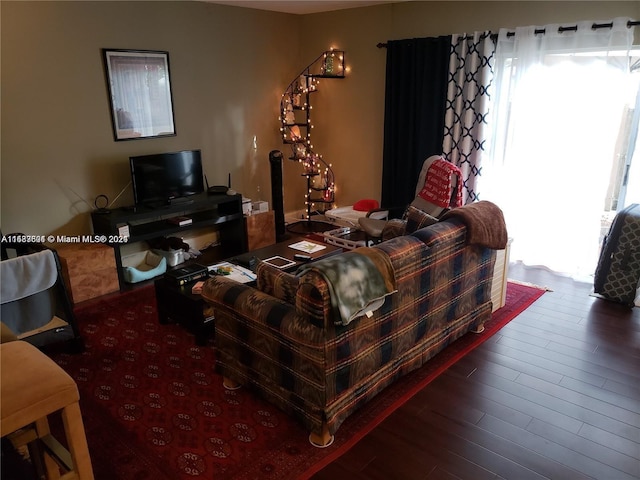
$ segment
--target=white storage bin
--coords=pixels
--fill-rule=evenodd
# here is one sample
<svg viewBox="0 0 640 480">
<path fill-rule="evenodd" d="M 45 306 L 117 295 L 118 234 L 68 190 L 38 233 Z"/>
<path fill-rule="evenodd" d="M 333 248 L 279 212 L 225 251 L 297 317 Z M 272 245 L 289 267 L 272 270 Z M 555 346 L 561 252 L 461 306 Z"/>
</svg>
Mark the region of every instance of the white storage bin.
<svg viewBox="0 0 640 480">
<path fill-rule="evenodd" d="M 269 211 L 269 203 L 265 201 L 257 201 L 252 203 L 252 208 L 251 213 L 254 214 L 263 213 Z"/>
<path fill-rule="evenodd" d="M 165 258 L 167 262 L 167 266 L 173 267 L 184 262 L 185 260 L 185 254 L 184 250 L 174 250 L 172 249 L 168 251 L 157 249 L 153 249 L 152 252 Z"/>
</svg>

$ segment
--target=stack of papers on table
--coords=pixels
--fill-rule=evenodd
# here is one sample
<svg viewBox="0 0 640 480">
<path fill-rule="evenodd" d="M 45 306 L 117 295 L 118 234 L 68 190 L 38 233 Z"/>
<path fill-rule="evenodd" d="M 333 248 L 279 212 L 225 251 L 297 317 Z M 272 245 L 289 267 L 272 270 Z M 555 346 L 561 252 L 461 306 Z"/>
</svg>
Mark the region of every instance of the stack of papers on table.
<svg viewBox="0 0 640 480">
<path fill-rule="evenodd" d="M 248 269 L 228 262 L 223 262 L 208 266 L 209 272 L 219 275 L 222 275 L 230 279 L 243 283 L 248 283 L 256 280 L 257 277 L 255 273 Z"/>
</svg>

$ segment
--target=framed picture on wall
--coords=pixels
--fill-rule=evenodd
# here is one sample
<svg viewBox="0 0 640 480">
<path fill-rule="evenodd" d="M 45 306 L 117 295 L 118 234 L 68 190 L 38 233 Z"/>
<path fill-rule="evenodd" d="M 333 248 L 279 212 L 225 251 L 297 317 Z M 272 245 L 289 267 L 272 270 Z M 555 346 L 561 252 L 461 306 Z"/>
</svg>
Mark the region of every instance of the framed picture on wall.
<svg viewBox="0 0 640 480">
<path fill-rule="evenodd" d="M 160 51 L 109 49 L 102 49 L 110 104 L 114 138 L 117 141 L 170 136 L 176 135 L 170 77 L 168 52 Z"/>
</svg>

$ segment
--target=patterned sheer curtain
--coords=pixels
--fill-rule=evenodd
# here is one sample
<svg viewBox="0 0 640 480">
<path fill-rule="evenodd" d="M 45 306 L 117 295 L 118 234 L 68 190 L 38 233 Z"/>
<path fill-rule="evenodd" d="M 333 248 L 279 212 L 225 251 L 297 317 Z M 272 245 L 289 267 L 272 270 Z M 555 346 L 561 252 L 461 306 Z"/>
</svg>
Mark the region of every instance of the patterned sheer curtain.
<svg viewBox="0 0 640 480">
<path fill-rule="evenodd" d="M 477 32 L 472 35 L 452 35 L 449 69 L 443 145 L 443 153 L 448 160 L 458 166 L 462 171 L 464 181 L 463 190 L 463 203 L 467 204 L 479 199 L 477 187 L 478 179 L 481 173 L 483 160 L 487 146 L 487 120 L 490 103 L 490 94 L 494 71 L 495 42 L 491 38 L 490 32 Z"/>
<path fill-rule="evenodd" d="M 544 267 L 589 282 L 596 266 L 603 227 L 602 223 L 606 193 L 614 161 L 620 154 L 618 141 L 625 112 L 634 101 L 635 93 L 629 74 L 629 53 L 633 38 L 633 30 L 627 26 L 627 19 L 615 19 L 609 28 L 592 28 L 593 24 L 610 22 L 579 22 L 575 28 L 564 28 L 559 25 L 532 26 L 500 31 L 495 56 L 495 90 L 489 122 L 492 128 L 490 161 L 484 161 L 481 180 L 482 198 L 493 201 L 503 209 L 512 240 L 511 260 Z"/>
</svg>

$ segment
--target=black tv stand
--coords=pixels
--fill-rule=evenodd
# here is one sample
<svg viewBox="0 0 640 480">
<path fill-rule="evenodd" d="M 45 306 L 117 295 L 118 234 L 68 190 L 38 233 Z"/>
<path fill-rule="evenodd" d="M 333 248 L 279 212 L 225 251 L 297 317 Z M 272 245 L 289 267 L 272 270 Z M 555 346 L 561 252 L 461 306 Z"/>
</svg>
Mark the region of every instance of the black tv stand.
<svg viewBox="0 0 640 480">
<path fill-rule="evenodd" d="M 217 257 L 221 260 L 247 251 L 246 229 L 242 209 L 242 195 L 210 195 L 203 193 L 189 198 L 187 203 L 182 202 L 169 204 L 156 209 L 143 205 L 114 209 L 106 214 L 91 213 L 94 234 L 107 236 L 107 243 L 114 248 L 117 269 L 121 289 L 127 285 L 124 281 L 121 248 L 124 244 L 140 242 L 159 237 L 175 235 L 188 230 L 207 228 L 218 232 L 219 245 L 215 247 Z M 166 220 L 178 216 L 187 216 L 193 221 L 189 224 L 180 226 Z M 127 242 L 122 242 L 119 237 L 123 227 L 128 227 L 129 235 Z"/>
<path fill-rule="evenodd" d="M 168 200 L 168 205 L 172 206 L 177 205 L 189 205 L 194 203 L 194 202 L 193 198 L 189 197 L 190 198 L 179 197 L 181 198 L 176 198 Z"/>
<path fill-rule="evenodd" d="M 167 199 L 166 201 L 146 202 L 138 205 L 127 207 L 122 207 L 124 208 L 135 211 L 142 208 L 146 208 L 148 210 L 162 210 L 167 209 L 173 206 L 183 206 L 190 205 L 194 204 L 194 199 L 191 197 L 177 197 L 179 198 Z M 198 194 L 198 198 L 202 197 Z"/>
<path fill-rule="evenodd" d="M 150 202 L 135 206 L 131 207 L 134 211 L 138 211 L 145 210 L 152 211 L 161 210 L 169 208 L 172 205 L 168 202 Z"/>
</svg>

